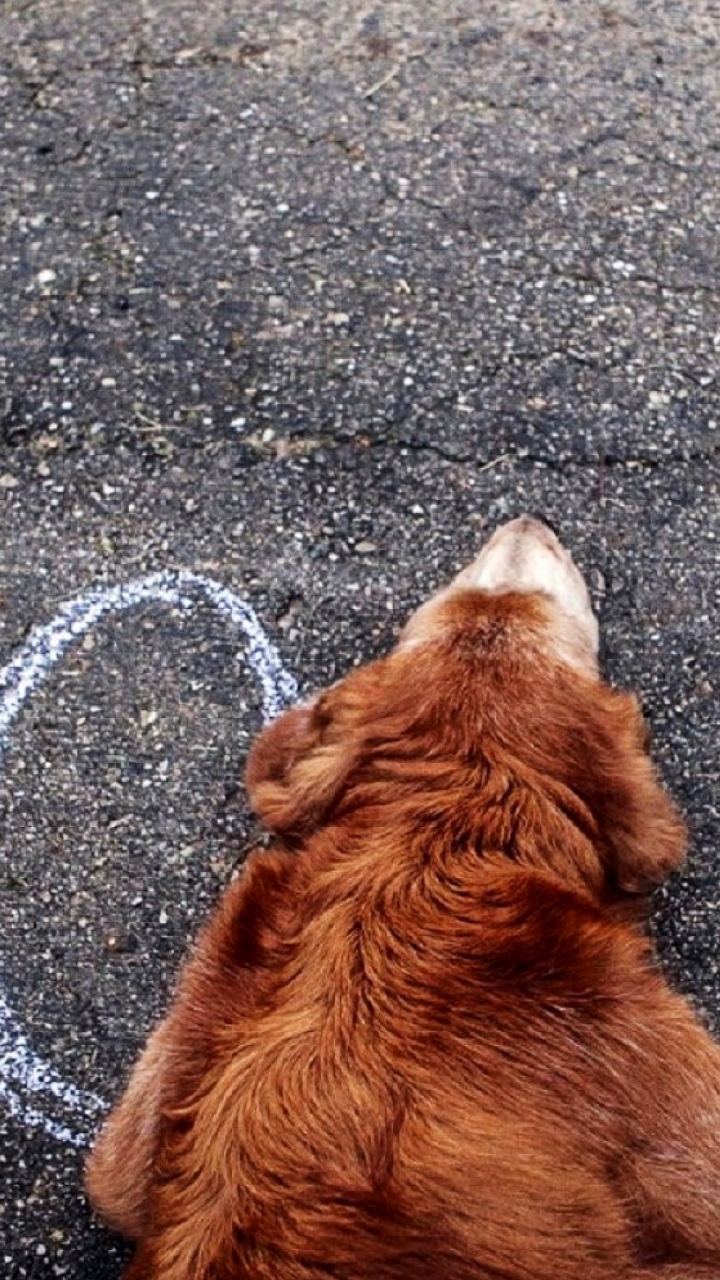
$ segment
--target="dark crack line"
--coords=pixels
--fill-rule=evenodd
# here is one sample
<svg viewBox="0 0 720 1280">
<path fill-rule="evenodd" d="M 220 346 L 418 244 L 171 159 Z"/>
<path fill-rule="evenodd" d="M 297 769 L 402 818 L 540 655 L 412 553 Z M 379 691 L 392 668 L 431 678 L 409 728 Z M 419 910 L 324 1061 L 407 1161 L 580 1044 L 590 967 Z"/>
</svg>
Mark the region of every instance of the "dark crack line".
<svg viewBox="0 0 720 1280">
<path fill-rule="evenodd" d="M 474 466 L 479 472 L 488 471 L 506 463 L 527 463 L 544 466 L 556 473 L 562 474 L 571 469 L 588 469 L 600 472 L 613 469 L 641 469 L 655 471 L 668 467 L 697 462 L 707 462 L 720 454 L 720 443 L 706 450 L 674 451 L 659 457 L 641 454 L 624 456 L 608 450 L 595 456 L 584 455 L 561 458 L 527 449 L 510 447 L 493 458 L 483 459 L 474 451 L 455 451 L 436 443 L 405 437 L 392 437 L 384 435 L 370 442 L 372 448 L 403 448 L 414 453 L 430 453 L 452 464 Z"/>
<path fill-rule="evenodd" d="M 627 134 L 616 128 L 610 127 L 599 131 L 577 144 L 564 148 L 558 153 L 557 158 L 561 163 L 577 160 L 608 142 L 627 142 Z"/>
<path fill-rule="evenodd" d="M 624 456 L 608 450 L 594 457 L 585 456 L 571 457 L 563 462 L 548 455 L 520 448 L 514 456 L 516 461 L 526 461 L 556 470 L 572 467 L 607 470 L 624 468 L 628 469 L 661 470 L 669 466 L 685 465 L 694 462 L 707 462 L 720 454 L 720 443 L 705 450 L 675 451 L 659 456 L 641 454 Z"/>
</svg>

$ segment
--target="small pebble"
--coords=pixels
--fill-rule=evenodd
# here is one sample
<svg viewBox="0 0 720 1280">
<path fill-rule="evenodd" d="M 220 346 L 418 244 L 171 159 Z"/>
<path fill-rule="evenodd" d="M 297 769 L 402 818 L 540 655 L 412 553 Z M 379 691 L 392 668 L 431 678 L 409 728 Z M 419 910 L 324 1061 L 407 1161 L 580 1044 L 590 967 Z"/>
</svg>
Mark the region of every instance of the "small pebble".
<svg viewBox="0 0 720 1280">
<path fill-rule="evenodd" d="M 135 948 L 135 940 L 122 926 L 118 926 L 111 929 L 106 935 L 104 945 L 107 952 L 112 955 L 120 955 L 132 952 Z"/>
</svg>

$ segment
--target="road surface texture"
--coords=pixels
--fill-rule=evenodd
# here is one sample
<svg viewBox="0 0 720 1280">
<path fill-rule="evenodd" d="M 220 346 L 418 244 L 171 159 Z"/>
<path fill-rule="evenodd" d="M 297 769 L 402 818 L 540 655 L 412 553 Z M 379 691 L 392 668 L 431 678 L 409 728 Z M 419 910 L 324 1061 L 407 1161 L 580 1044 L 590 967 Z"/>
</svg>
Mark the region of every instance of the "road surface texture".
<svg viewBox="0 0 720 1280">
<path fill-rule="evenodd" d="M 0 790 L 0 1276 L 116 1280 L 127 1251 L 92 1220 L 81 1193 L 82 1138 L 119 1085 L 166 996 L 188 942 L 254 835 L 240 781 L 249 739 L 262 721 L 263 686 L 242 628 L 197 581 L 160 598 L 120 597 L 82 631 L 82 599 L 42 641 L 28 636 L 75 598 L 181 569 L 227 588 L 246 604 L 305 691 L 386 649 L 409 610 L 464 562 L 495 523 L 526 510 L 548 515 L 587 570 L 602 622 L 605 666 L 613 680 L 641 691 L 662 770 L 692 824 L 689 866 L 658 901 L 657 928 L 664 964 L 720 1030 L 718 815 L 720 344 L 720 5 L 709 0 L 608 0 L 603 6 L 529 0 L 388 0 L 378 3 L 205 0 L 8 0 L 0 12 L 0 665 L 5 667 Z"/>
</svg>

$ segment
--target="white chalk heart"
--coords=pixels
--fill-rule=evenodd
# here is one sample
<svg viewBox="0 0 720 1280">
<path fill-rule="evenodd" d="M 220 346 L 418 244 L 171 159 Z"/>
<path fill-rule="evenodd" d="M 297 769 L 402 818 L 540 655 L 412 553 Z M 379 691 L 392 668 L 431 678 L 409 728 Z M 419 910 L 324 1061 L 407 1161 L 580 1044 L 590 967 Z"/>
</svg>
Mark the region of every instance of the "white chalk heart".
<svg viewBox="0 0 720 1280">
<path fill-rule="evenodd" d="M 183 571 L 164 571 L 114 587 L 95 589 L 66 601 L 51 621 L 34 629 L 20 651 L 0 672 L 0 774 L 14 724 L 25 703 L 75 641 L 102 620 L 142 604 L 161 603 L 189 610 L 200 595 L 245 635 L 247 661 L 261 686 L 264 720 L 270 720 L 298 697 L 297 681 L 284 667 L 277 650 L 267 637 L 252 607 L 244 600 L 210 577 Z M 16 1013 L 10 1007 L 0 987 L 0 1096 L 13 1116 L 31 1127 L 40 1128 L 58 1141 L 80 1147 L 87 1144 L 107 1105 L 104 1099 L 65 1080 L 52 1065 L 35 1053 Z M 69 1119 L 58 1120 L 48 1109 L 51 1105 Z"/>
</svg>

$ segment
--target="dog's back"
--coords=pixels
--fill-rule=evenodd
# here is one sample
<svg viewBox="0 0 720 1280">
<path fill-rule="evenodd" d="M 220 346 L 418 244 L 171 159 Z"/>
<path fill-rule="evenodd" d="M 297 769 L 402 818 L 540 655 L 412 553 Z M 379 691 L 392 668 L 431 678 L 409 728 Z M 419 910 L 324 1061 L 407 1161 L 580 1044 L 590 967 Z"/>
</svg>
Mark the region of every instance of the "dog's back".
<svg viewBox="0 0 720 1280">
<path fill-rule="evenodd" d="M 251 801 L 278 838 L 274 849 L 257 853 L 227 893 L 186 968 L 173 1009 L 153 1036 L 90 1161 L 89 1193 L 112 1223 L 138 1240 L 131 1280 L 572 1280 L 702 1280 L 720 1273 L 720 1221 L 716 1188 L 720 1162 L 720 1059 L 714 1046 L 656 972 L 642 929 L 642 892 L 682 859 L 683 829 L 645 754 L 641 720 L 634 699 L 607 689 L 596 677 L 594 632 L 576 569 L 547 532 L 528 522 L 477 570 L 418 612 L 391 657 L 355 673 L 313 703 L 290 711 L 262 734 L 247 768 Z M 550 555 L 558 562 L 557 600 L 529 589 Z M 497 588 L 505 560 L 522 589 Z"/>
</svg>

